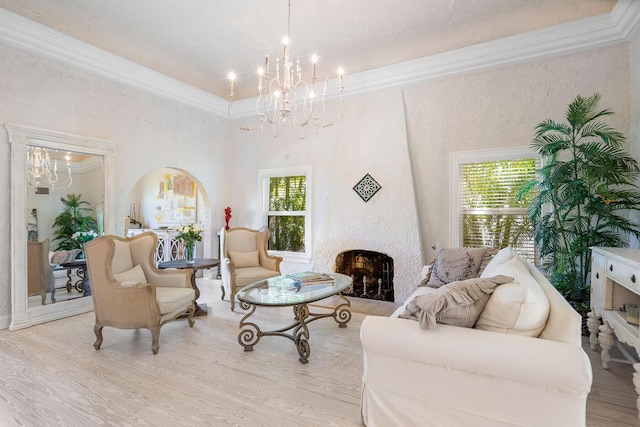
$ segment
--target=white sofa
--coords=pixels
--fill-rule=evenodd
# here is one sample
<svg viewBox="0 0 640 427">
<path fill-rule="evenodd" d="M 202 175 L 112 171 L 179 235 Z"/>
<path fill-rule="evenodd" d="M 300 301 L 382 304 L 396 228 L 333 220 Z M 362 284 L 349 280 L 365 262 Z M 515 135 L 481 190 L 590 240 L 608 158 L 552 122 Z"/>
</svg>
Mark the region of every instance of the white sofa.
<svg viewBox="0 0 640 427">
<path fill-rule="evenodd" d="M 585 425 L 586 401 L 592 383 L 592 373 L 589 360 L 581 346 L 581 317 L 534 266 L 520 258 L 543 290 L 549 302 L 549 312 L 546 324 L 538 338 L 441 324 L 432 329 L 421 329 L 416 321 L 397 317 L 404 311 L 404 304 L 390 317 L 367 316 L 361 325 L 361 337 L 364 353 L 364 367 L 361 408 L 362 420 L 368 427 L 391 426 L 513 426 L 568 427 Z M 407 301 L 431 289 L 419 287 Z"/>
</svg>

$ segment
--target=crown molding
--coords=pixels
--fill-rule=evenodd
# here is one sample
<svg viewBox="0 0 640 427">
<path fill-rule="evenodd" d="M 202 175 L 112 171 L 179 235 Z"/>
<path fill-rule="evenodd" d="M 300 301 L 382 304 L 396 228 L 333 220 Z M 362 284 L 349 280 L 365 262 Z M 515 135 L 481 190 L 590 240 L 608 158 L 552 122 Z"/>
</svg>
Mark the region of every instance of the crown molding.
<svg viewBox="0 0 640 427">
<path fill-rule="evenodd" d="M 640 1 L 619 0 L 613 10 L 609 13 L 504 38 L 345 76 L 345 96 L 371 91 L 414 84 L 422 81 L 473 72 L 498 66 L 511 65 L 556 56 L 567 55 L 604 47 L 627 41 L 638 31 L 640 19 Z M 78 40 L 0 8 L 0 41 L 24 50 L 32 52 L 63 62 L 116 81 L 211 112 L 222 117 L 228 117 L 228 101 Z M 255 114 L 255 98 L 240 100 L 233 103 L 233 117 L 245 117 Z M 337 98 L 337 80 L 332 78 L 329 83 L 327 99 Z"/>
<path fill-rule="evenodd" d="M 85 70 L 97 75 L 165 97 L 220 115 L 226 115 L 227 103 L 220 98 L 106 51 L 8 11 L 0 7 L 0 41 L 26 51 L 32 52 Z"/>
</svg>

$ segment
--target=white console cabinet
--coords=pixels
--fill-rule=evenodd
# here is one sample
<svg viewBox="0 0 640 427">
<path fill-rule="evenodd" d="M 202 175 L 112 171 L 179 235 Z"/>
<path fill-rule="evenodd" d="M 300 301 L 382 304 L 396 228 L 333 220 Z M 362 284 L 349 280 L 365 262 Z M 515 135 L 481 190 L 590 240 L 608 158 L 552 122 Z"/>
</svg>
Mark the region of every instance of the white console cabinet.
<svg viewBox="0 0 640 427">
<path fill-rule="evenodd" d="M 184 251 L 183 244 L 174 238 L 179 233 L 172 229 L 129 229 L 127 232 L 127 237 L 131 237 L 146 231 L 151 231 L 157 234 L 158 238 L 158 245 L 155 256 L 156 264 L 162 262 L 175 260 L 184 258 Z M 197 257 L 198 245 L 196 245 L 196 252 L 193 256 Z"/>
<path fill-rule="evenodd" d="M 636 249 L 592 247 L 591 297 L 591 312 L 589 313 L 588 326 L 590 334 L 590 347 L 594 351 L 598 343 L 601 347 L 601 358 L 603 368 L 608 369 L 609 361 L 632 362 L 635 370 L 633 377 L 633 384 L 640 395 L 640 365 L 634 356 L 622 349 L 626 359 L 611 359 L 610 350 L 615 344 L 615 340 L 630 345 L 640 354 L 640 327 L 627 322 L 624 310 L 625 304 L 640 306 L 640 250 Z M 640 397 L 636 403 L 640 411 Z"/>
</svg>

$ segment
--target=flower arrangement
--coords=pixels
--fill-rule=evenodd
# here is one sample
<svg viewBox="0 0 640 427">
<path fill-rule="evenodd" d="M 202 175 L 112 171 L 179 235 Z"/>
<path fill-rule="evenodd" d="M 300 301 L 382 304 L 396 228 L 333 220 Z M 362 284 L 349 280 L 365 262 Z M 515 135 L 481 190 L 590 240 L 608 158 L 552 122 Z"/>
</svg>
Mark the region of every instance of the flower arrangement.
<svg viewBox="0 0 640 427">
<path fill-rule="evenodd" d="M 72 233 L 71 239 L 80 243 L 81 245 L 99 236 L 98 235 L 94 230 L 89 230 L 87 231 L 78 231 L 73 234 Z"/>
<path fill-rule="evenodd" d="M 177 225 L 173 228 L 179 233 L 175 236 L 176 240 L 183 242 L 186 245 L 192 246 L 196 241 L 202 241 L 202 237 L 201 233 L 205 230 L 202 226 L 193 224 L 188 224 L 186 225 Z"/>
</svg>

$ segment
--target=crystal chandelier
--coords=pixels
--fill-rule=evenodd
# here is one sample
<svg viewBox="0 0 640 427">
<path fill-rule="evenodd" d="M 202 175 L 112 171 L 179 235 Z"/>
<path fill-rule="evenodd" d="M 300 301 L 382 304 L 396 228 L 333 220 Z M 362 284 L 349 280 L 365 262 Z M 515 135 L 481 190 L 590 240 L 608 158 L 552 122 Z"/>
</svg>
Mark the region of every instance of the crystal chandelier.
<svg viewBox="0 0 640 427">
<path fill-rule="evenodd" d="M 265 51 L 264 66 L 258 67 L 258 95 L 256 103 L 256 110 L 259 120 L 259 125 L 255 127 L 248 127 L 237 124 L 233 118 L 231 112 L 235 94 L 234 87 L 236 76 L 235 72 L 231 72 L 228 77 L 230 81 L 230 98 L 228 108 L 229 118 L 242 130 L 248 131 L 258 129 L 263 130 L 265 123 L 271 124 L 273 137 L 277 137 L 280 127 L 284 127 L 291 121 L 298 137 L 303 139 L 311 134 L 312 129 L 325 128 L 332 126 L 341 115 L 343 108 L 343 79 L 344 71 L 341 66 L 337 71 L 338 83 L 339 112 L 331 119 L 325 118 L 326 109 L 325 102 L 327 96 L 329 77 L 324 78 L 324 82 L 318 82 L 317 71 L 318 56 L 314 54 L 310 59 L 312 67 L 312 71 L 309 83 L 302 79 L 302 70 L 298 53 L 293 50 L 290 44 L 291 38 L 291 0 L 288 0 L 288 19 L 287 36 L 282 40 L 283 46 L 281 56 L 276 56 L 275 75 L 271 75 L 269 49 Z"/>
<path fill-rule="evenodd" d="M 46 179 L 45 185 L 48 184 L 52 191 L 69 188 L 72 184 L 71 165 L 71 159 L 69 151 L 65 156 L 66 166 L 66 176 L 61 182 L 58 173 L 57 159 L 53 159 L 53 167 L 51 167 L 51 157 L 47 148 L 34 146 L 27 146 L 26 157 L 27 171 L 26 169 L 28 185 L 34 186 L 36 193 L 43 183 L 40 181 Z"/>
</svg>

